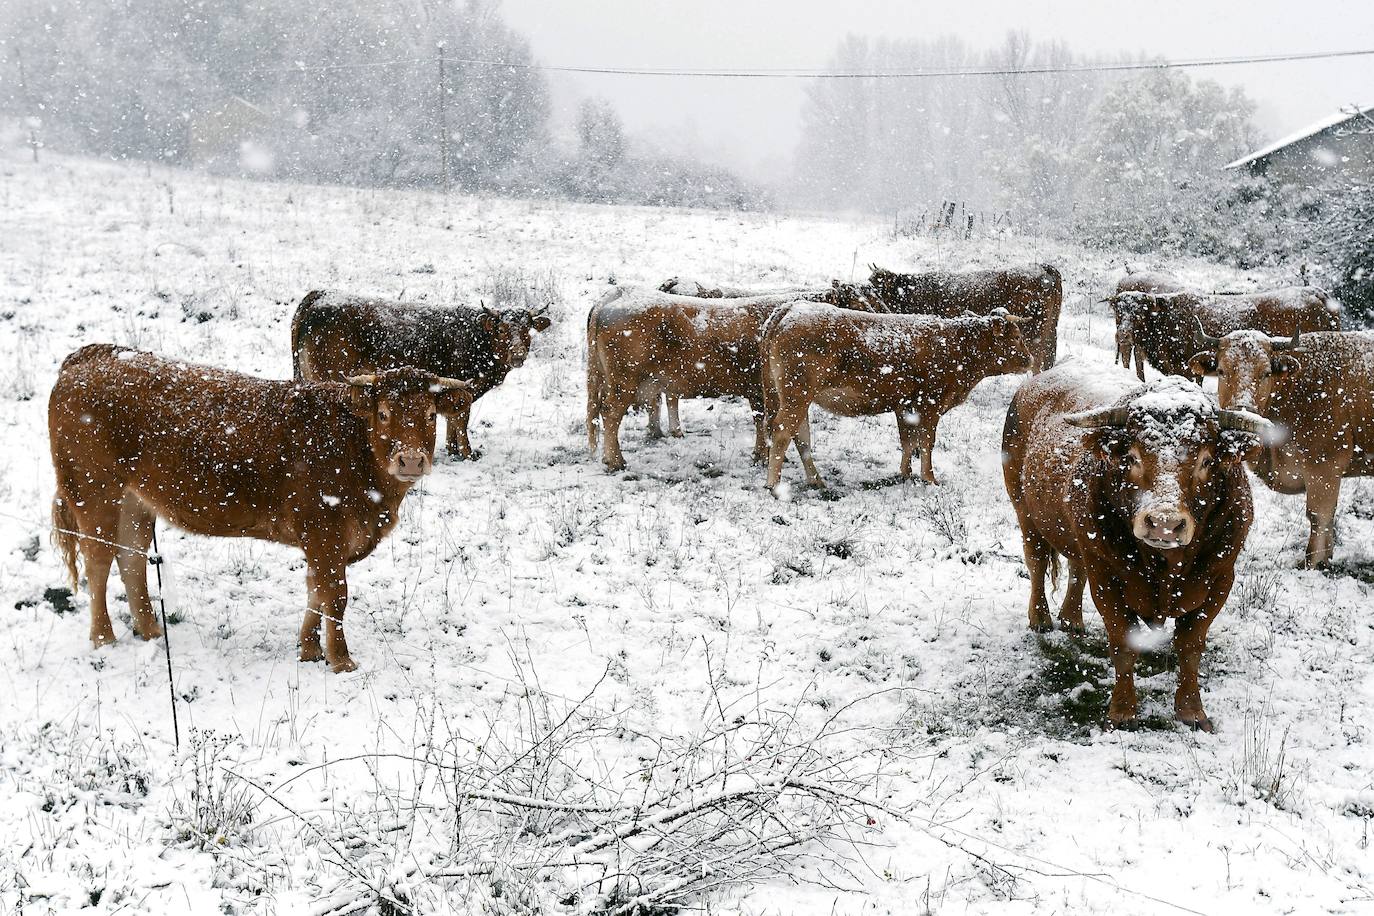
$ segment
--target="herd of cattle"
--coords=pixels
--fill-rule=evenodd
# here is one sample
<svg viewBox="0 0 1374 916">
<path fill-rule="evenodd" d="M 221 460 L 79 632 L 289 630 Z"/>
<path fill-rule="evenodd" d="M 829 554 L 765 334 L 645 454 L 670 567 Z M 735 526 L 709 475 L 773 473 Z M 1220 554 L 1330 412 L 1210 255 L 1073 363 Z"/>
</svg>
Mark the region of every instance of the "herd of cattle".
<svg viewBox="0 0 1374 916">
<path fill-rule="evenodd" d="M 1340 480 L 1374 473 L 1374 335 L 1340 331 L 1339 310 L 1320 289 L 1301 287 L 1247 295 L 1207 294 L 1159 274 L 1127 274 L 1107 298 L 1116 314 L 1118 368 L 1080 363 L 1055 366 L 1063 283 L 1055 267 L 1035 265 L 996 270 L 899 274 L 875 267 L 868 283 L 764 291 L 733 289 L 674 278 L 656 289 L 617 286 L 590 308 L 587 321 L 587 440 L 611 471 L 625 468 L 619 426 L 632 408 L 649 411 L 649 436 L 663 436 L 660 404 L 666 402 L 669 433 L 680 437 L 679 399 L 733 397 L 749 403 L 756 430 L 754 459 L 767 465 L 767 486 L 780 494 L 785 453 L 793 445 L 811 485 L 824 486 L 812 455 L 811 404 L 844 416 L 895 415 L 904 477 L 919 452 L 922 480 L 934 484 L 932 456 L 939 421 L 989 375 L 1031 372 L 1008 406 L 1001 447 L 1006 487 L 1020 525 L 1031 584 L 1029 624 L 1037 632 L 1052 628 L 1044 581 L 1065 560 L 1068 576 L 1059 623 L 1081 633 L 1083 589 L 1089 588 L 1105 623 L 1116 682 L 1108 709 L 1112 724 L 1136 717 L 1132 627 L 1174 620 L 1179 672 L 1176 718 L 1210 731 L 1197 681 L 1208 628 L 1228 596 L 1253 513 L 1246 466 L 1278 493 L 1305 493 L 1311 526 L 1305 564 L 1329 563 Z M 81 558 L 91 594 L 91 640 L 97 646 L 115 641 L 105 595 L 110 566 L 117 563 L 139 637 L 159 637 L 146 582 L 146 557 L 157 517 L 197 534 L 260 538 L 300 548 L 307 562 L 308 606 L 299 638 L 302 661 L 325 660 L 336 673 L 355 669 L 343 632 L 347 566 L 369 555 L 395 524 L 404 495 L 433 465 L 437 414 L 445 415 L 450 455 L 476 459 L 467 429 L 471 405 L 527 359 L 533 334 L 551 326 L 546 310 L 435 307 L 314 291 L 300 302 L 290 329 L 295 379 L 266 380 L 106 344 L 83 346 L 63 362 L 49 402 L 49 433 L 57 484 L 53 507 L 54 535 L 75 586 Z M 1198 384 L 1203 374 L 1219 379 L 1215 399 Z M 1144 384 L 1145 361 L 1164 377 Z"/>
</svg>

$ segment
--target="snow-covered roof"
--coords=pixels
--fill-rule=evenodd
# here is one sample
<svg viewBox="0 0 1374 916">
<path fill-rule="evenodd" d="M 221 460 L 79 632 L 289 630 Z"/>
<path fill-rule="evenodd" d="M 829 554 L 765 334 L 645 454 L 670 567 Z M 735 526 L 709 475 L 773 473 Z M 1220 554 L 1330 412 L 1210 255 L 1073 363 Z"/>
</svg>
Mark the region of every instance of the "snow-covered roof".
<svg viewBox="0 0 1374 916">
<path fill-rule="evenodd" d="M 1374 105 L 1357 109 L 1352 106 L 1342 109 L 1298 131 L 1284 137 L 1259 150 L 1225 165 L 1223 169 L 1235 169 L 1265 157 L 1285 147 L 1365 114 L 1374 113 Z"/>
</svg>

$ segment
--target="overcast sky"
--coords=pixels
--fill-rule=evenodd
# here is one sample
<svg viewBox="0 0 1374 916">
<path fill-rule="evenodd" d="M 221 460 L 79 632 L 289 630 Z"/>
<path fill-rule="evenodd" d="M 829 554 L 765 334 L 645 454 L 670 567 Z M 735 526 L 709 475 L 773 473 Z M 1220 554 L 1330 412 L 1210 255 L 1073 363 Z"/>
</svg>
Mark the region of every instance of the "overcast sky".
<svg viewBox="0 0 1374 916">
<path fill-rule="evenodd" d="M 1303 2 L 1175 0 L 1124 3 L 1105 0 L 967 0 L 937 4 L 896 0 L 768 0 L 694 0 L 688 4 L 657 0 L 503 0 L 504 18 L 528 36 L 537 59 L 546 64 L 634 67 L 738 68 L 825 67 L 839 39 L 847 33 L 893 38 L 928 38 L 952 33 L 979 50 L 1000 45 L 1008 29 L 1026 29 L 1036 41 L 1059 37 L 1082 53 L 1142 52 L 1169 58 L 1234 56 L 1374 47 L 1374 0 L 1307 0 Z M 548 74 L 548 78 L 561 119 L 586 95 L 602 95 L 616 104 L 632 134 L 651 136 L 666 149 L 675 145 L 762 176 L 788 167 L 798 133 L 805 81 Z M 1374 104 L 1374 57 L 1237 66 L 1188 71 L 1194 76 L 1242 85 L 1260 105 L 1258 124 L 1269 139 L 1289 133 L 1350 103 Z"/>
</svg>

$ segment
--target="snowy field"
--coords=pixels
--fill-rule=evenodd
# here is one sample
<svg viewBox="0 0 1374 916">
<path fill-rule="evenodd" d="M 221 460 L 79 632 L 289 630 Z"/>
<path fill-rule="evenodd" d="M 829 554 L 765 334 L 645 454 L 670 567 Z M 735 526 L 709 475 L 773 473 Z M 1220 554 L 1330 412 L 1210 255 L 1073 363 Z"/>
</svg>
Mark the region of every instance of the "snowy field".
<svg viewBox="0 0 1374 916">
<path fill-rule="evenodd" d="M 2 912 L 321 913 L 610 912 L 682 873 L 711 891 L 691 904 L 711 913 L 1354 913 L 1374 911 L 1374 622 L 1374 491 L 1360 481 L 1344 487 L 1335 572 L 1295 571 L 1306 533 L 1302 502 L 1255 487 L 1258 517 L 1204 662 L 1204 699 L 1218 733 L 1196 734 L 1171 723 L 1174 665 L 1167 652 L 1143 659 L 1139 729 L 1101 730 L 1111 680 L 1100 619 L 1090 609 L 1082 642 L 1026 630 L 1027 582 L 997 454 L 1004 411 L 1019 377 L 991 379 L 943 421 L 935 459 L 938 489 L 900 481 L 894 421 L 815 416 L 816 459 L 836 493 L 775 501 L 748 460 L 753 428 L 743 403 L 683 402 L 684 439 L 646 443 L 642 417 L 624 425 L 628 473 L 609 475 L 584 452 L 583 320 L 608 281 L 657 283 L 673 274 L 758 287 L 862 278 L 868 265 L 953 268 L 1033 260 L 1057 264 L 1066 280 L 1060 356 L 1110 363 L 1111 317 L 1096 301 L 1121 271 L 1123 259 L 1011 234 L 965 240 L 893 237 L 890 223 L 611 207 L 225 181 L 177 172 L 12 153 L 0 160 L 0 901 Z M 553 300 L 554 323 L 527 363 L 475 408 L 476 464 L 446 460 L 406 500 L 401 524 L 372 557 L 351 569 L 347 632 L 360 671 L 340 677 L 294 659 L 305 595 L 302 557 L 273 545 L 160 532 L 182 748 L 174 747 L 163 646 L 135 639 L 116 576 L 111 591 L 119 643 L 91 649 L 84 591 L 69 606 L 47 528 L 53 481 L 46 439 L 46 398 L 62 357 L 84 343 L 106 340 L 271 377 L 290 376 L 289 323 L 296 301 L 317 286 L 434 302 L 467 301 L 512 285 Z M 595 835 L 592 814 L 520 808 L 477 796 L 495 791 L 607 807 L 674 793 L 682 801 L 786 770 L 841 788 L 845 796 L 790 792 L 733 816 L 818 837 L 788 850 L 728 857 L 742 833 L 625 839 L 596 865 L 560 863 L 548 837 Z M 1276 279 L 1192 262 L 1154 263 L 1206 288 L 1244 289 Z"/>
</svg>

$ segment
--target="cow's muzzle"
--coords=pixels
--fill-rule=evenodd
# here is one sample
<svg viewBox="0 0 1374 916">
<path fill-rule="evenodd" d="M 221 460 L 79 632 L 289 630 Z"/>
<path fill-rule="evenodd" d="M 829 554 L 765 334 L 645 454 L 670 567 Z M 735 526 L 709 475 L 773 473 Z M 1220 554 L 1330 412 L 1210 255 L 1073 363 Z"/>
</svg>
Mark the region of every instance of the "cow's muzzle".
<svg viewBox="0 0 1374 916">
<path fill-rule="evenodd" d="M 389 468 L 389 473 L 395 478 L 404 482 L 415 482 L 427 474 L 432 466 L 431 456 L 420 450 L 405 450 L 398 452 L 392 457 Z"/>
<path fill-rule="evenodd" d="M 1143 510 L 1137 513 L 1133 521 L 1133 533 L 1140 540 L 1155 549 L 1167 550 L 1186 546 L 1192 541 L 1195 534 L 1195 522 L 1190 514 L 1174 508 L 1155 507 Z"/>
</svg>

